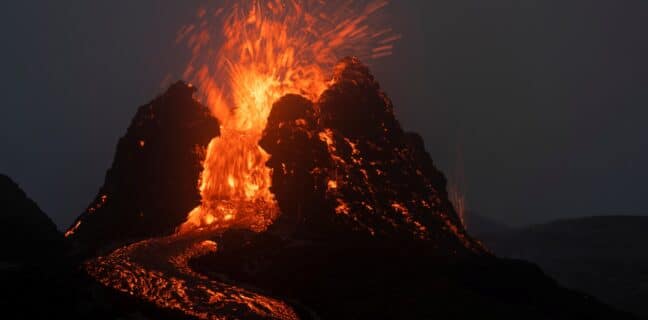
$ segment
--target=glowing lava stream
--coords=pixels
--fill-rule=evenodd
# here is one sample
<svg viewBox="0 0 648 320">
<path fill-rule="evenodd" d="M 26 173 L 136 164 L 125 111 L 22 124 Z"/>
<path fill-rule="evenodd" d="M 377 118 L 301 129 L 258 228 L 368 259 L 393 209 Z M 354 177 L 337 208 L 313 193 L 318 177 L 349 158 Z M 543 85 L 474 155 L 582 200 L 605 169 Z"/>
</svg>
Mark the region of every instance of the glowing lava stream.
<svg viewBox="0 0 648 320">
<path fill-rule="evenodd" d="M 159 307 L 180 311 L 188 315 L 202 319 L 299 319 L 296 314 L 289 305 L 277 299 L 269 297 L 229 284 L 212 279 L 192 271 L 188 265 L 189 258 L 216 251 L 216 243 L 207 240 L 208 234 L 196 232 L 189 235 L 175 235 L 167 237 L 146 240 L 118 249 L 106 256 L 87 262 L 85 267 L 88 273 L 104 285 L 155 304 Z"/>
<path fill-rule="evenodd" d="M 202 8 L 198 13 L 199 22 L 183 27 L 175 41 L 187 44 L 193 55 L 182 77 L 197 85 L 199 97 L 221 124 L 221 134 L 209 143 L 199 186 L 202 202 L 188 216 L 175 235 L 146 240 L 118 249 L 110 254 L 85 263 L 88 273 L 105 285 L 153 303 L 160 307 L 174 309 L 202 319 L 255 318 L 296 319 L 297 315 L 285 302 L 198 274 L 189 268 L 188 260 L 193 257 L 215 251 L 217 244 L 208 240 L 229 227 L 247 228 L 259 232 L 265 230 L 280 213 L 271 190 L 271 170 L 265 166 L 269 156 L 258 145 L 274 101 L 289 93 L 299 94 L 315 101 L 331 82 L 329 72 L 342 56 L 354 55 L 366 61 L 390 55 L 394 42 L 400 38 L 388 28 L 376 28 L 372 21 L 378 12 L 387 5 L 387 1 L 319 0 L 285 0 L 249 1 L 230 2 L 225 8 Z"/>
</svg>

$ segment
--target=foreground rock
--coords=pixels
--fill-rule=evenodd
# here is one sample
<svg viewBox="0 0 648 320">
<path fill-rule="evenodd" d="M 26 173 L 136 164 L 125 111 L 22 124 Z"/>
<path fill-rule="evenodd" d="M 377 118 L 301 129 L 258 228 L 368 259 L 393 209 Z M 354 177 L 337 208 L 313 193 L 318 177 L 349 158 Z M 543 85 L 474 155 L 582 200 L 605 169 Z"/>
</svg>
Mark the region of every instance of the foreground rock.
<svg viewBox="0 0 648 320">
<path fill-rule="evenodd" d="M 187 319 L 186 315 L 178 315 L 166 310 L 159 310 L 142 301 L 135 301 L 131 298 L 118 294 L 99 285 L 84 272 L 79 264 L 80 260 L 69 253 L 63 237 L 50 219 L 9 177 L 0 174 L 0 226 L 3 230 L 0 234 L 0 281 L 2 290 L 0 290 L 0 318 L 7 319 Z"/>
<path fill-rule="evenodd" d="M 91 248 L 109 247 L 126 242 L 170 234 L 184 221 L 188 212 L 200 203 L 200 196 L 197 187 L 204 150 L 211 139 L 219 134 L 219 125 L 216 119 L 211 116 L 207 108 L 192 99 L 195 89 L 179 81 L 170 87 L 167 92 L 140 108 L 131 123 L 125 136 L 120 139 L 112 166 L 108 171 L 103 185 L 94 200 L 69 229 L 66 236 L 84 247 Z"/>
</svg>

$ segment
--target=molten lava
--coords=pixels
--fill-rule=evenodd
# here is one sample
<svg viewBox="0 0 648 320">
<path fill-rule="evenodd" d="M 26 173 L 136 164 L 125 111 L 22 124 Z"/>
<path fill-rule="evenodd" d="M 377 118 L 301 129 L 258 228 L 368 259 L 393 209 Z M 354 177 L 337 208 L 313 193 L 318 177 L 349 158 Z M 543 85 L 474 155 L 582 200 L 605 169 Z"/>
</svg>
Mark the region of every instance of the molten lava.
<svg viewBox="0 0 648 320">
<path fill-rule="evenodd" d="M 271 191 L 271 170 L 265 165 L 269 156 L 258 144 L 274 101 L 291 92 L 315 100 L 328 86 L 330 78 L 328 72 L 343 55 L 356 55 L 366 60 L 390 55 L 394 43 L 400 37 L 387 28 L 376 28 L 373 22 L 380 10 L 387 5 L 387 1 L 365 1 L 274 0 L 270 1 L 242 1 L 228 4 L 225 8 L 201 9 L 198 13 L 199 22 L 185 27 L 178 33 L 177 41 L 186 43 L 193 54 L 183 76 L 197 85 L 202 99 L 222 125 L 221 135 L 213 139 L 208 147 L 199 186 L 203 203 L 189 213 L 187 220 L 179 229 L 180 234 L 197 229 L 239 226 L 258 231 L 264 230 L 278 214 L 277 204 Z"/>
</svg>

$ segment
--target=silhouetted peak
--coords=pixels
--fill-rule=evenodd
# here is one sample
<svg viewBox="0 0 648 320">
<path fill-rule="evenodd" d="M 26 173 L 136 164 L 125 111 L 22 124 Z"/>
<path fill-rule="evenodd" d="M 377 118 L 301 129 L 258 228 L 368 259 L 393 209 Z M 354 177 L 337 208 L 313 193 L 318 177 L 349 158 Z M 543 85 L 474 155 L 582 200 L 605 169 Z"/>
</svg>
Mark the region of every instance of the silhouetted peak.
<svg viewBox="0 0 648 320">
<path fill-rule="evenodd" d="M 0 250 L 2 254 L 0 261 L 26 262 L 49 258 L 53 255 L 59 255 L 63 253 L 62 236 L 52 221 L 24 191 L 8 176 L 0 174 Z"/>
<path fill-rule="evenodd" d="M 333 84 L 319 97 L 315 107 L 317 111 L 319 125 L 326 128 L 335 128 L 348 137 L 353 137 L 370 139 L 385 138 L 389 139 L 396 138 L 402 134 L 402 130 L 394 115 L 392 102 L 380 88 L 379 84 L 375 81 L 368 68 L 356 58 L 349 57 L 344 59 L 335 66 Z"/>
<path fill-rule="evenodd" d="M 368 67 L 361 62 L 357 57 L 350 56 L 342 59 L 333 67 L 333 83 L 352 82 L 357 85 L 372 86 L 378 89 L 378 85 L 375 81 Z"/>
<path fill-rule="evenodd" d="M 5 202 L 20 197 L 24 197 L 26 196 L 24 192 L 9 176 L 0 173 L 0 190 L 2 190 L 2 193 L 0 193 L 0 201 Z"/>
<path fill-rule="evenodd" d="M 65 235 L 88 247 L 100 247 L 138 239 L 169 234 L 184 221 L 188 212 L 200 203 L 200 197 L 197 186 L 206 147 L 212 138 L 219 135 L 219 124 L 217 119 L 212 116 L 208 108 L 194 100 L 193 96 L 196 89 L 182 81 L 178 81 L 170 86 L 167 91 L 147 104 L 139 107 L 126 133 L 119 141 L 112 165 L 108 171 L 103 185 L 94 200 L 69 229 Z"/>
</svg>

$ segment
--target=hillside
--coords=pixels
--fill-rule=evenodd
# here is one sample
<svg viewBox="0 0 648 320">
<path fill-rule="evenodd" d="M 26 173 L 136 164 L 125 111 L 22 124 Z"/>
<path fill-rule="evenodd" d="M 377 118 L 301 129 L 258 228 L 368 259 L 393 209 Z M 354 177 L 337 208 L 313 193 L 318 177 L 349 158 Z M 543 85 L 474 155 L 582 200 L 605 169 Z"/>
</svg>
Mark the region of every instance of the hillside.
<svg viewBox="0 0 648 320">
<path fill-rule="evenodd" d="M 630 311 L 648 318 L 648 308 L 644 305 L 648 298 L 648 253 L 645 249 L 648 239 L 648 216 L 600 216 L 575 219 L 563 220 L 497 233 L 488 233 L 481 236 L 481 240 L 498 255 L 530 261 L 537 264 L 562 285 L 589 293 L 606 302 L 621 309 Z"/>
</svg>

